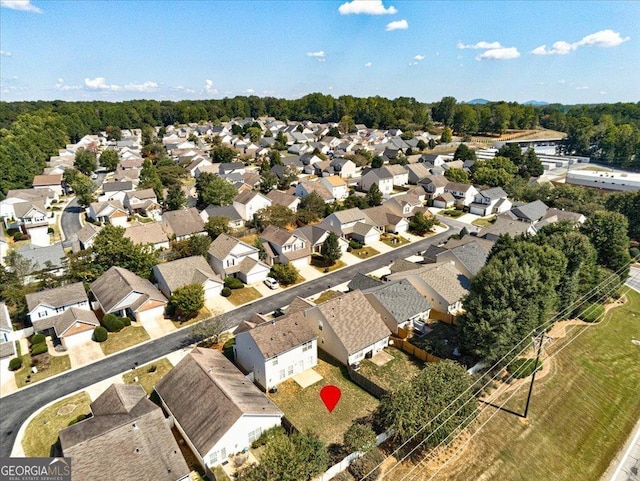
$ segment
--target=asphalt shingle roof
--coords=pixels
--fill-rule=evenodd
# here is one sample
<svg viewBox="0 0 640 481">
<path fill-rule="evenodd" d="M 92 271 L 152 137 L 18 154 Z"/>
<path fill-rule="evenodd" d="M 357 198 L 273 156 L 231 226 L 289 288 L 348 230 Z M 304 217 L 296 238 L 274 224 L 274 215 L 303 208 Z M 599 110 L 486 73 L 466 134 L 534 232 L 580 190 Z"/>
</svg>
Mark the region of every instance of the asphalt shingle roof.
<svg viewBox="0 0 640 481">
<path fill-rule="evenodd" d="M 258 325 L 248 333 L 253 339 L 265 360 L 269 359 L 286 352 L 300 345 L 311 341 L 317 337 L 305 321 L 303 312 L 299 311 L 297 312 L 289 313 L 283 317 L 278 318 L 270 322 L 265 322 Z"/>
<path fill-rule="evenodd" d="M 397 281 L 385 283 L 380 286 L 363 291 L 366 297 L 372 296 L 376 298 L 393 317 L 397 324 L 401 324 L 415 316 L 431 309 L 431 305 L 415 288 L 407 279 L 402 279 Z"/>
</svg>

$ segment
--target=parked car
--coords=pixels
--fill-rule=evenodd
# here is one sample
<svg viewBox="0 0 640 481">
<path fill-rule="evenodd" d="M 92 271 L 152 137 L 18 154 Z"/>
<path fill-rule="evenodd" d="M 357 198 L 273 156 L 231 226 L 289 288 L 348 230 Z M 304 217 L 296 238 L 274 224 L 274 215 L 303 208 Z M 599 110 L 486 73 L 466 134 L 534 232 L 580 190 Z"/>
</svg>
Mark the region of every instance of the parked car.
<svg viewBox="0 0 640 481">
<path fill-rule="evenodd" d="M 264 281 L 265 285 L 267 285 L 270 289 L 274 289 L 274 290 L 279 288 L 279 285 L 277 280 L 271 277 L 267 277 Z"/>
</svg>

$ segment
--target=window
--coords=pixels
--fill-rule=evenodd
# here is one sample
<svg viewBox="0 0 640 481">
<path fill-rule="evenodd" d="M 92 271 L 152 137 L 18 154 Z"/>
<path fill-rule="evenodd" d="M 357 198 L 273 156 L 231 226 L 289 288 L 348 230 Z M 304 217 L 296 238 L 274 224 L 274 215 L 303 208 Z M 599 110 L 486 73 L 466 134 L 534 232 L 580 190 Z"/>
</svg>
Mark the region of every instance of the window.
<svg viewBox="0 0 640 481">
<path fill-rule="evenodd" d="M 289 365 L 287 370 L 288 372 L 288 376 L 294 375 L 293 374 L 294 370 L 294 366 L 293 365 Z"/>
<path fill-rule="evenodd" d="M 320 320 L 318 322 L 318 328 L 321 332 L 323 329 L 323 322 L 324 321 Z"/>
<path fill-rule="evenodd" d="M 262 432 L 262 428 L 259 427 L 252 431 L 248 433 L 248 439 L 250 445 L 254 442 L 261 436 Z"/>
<path fill-rule="evenodd" d="M 302 345 L 302 351 L 305 352 L 311 349 L 312 349 L 312 342 L 308 342 Z"/>
<path fill-rule="evenodd" d="M 272 366 L 277 366 L 278 364 L 278 359 L 276 358 L 277 359 L 273 359 L 272 364 Z"/>
</svg>

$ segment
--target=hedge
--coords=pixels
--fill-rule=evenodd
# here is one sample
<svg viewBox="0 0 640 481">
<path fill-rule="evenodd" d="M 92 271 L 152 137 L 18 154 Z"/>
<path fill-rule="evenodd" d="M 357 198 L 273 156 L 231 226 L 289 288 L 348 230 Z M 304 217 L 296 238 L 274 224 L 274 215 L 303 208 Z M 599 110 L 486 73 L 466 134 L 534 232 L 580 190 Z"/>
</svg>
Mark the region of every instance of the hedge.
<svg viewBox="0 0 640 481">
<path fill-rule="evenodd" d="M 21 368 L 23 363 L 22 358 L 18 357 L 11 359 L 9 363 L 9 370 L 11 371 L 15 371 Z"/>
<path fill-rule="evenodd" d="M 108 333 L 106 329 L 105 328 L 101 326 L 97 326 L 94 330 L 93 336 L 93 340 L 96 342 L 102 342 L 106 341 L 108 337 Z"/>
<path fill-rule="evenodd" d="M 587 305 L 578 316 L 583 321 L 591 323 L 599 321 L 603 317 L 604 313 L 604 306 L 600 304 L 596 303 L 592 303 Z"/>
<path fill-rule="evenodd" d="M 535 359 L 529 358 L 519 358 L 514 360 L 508 365 L 507 369 L 509 373 L 513 375 L 514 378 L 518 379 L 525 378 L 533 374 L 535 367 Z M 542 362 L 539 362 L 539 370 L 542 366 Z"/>
<path fill-rule="evenodd" d="M 362 479 L 369 473 L 368 479 L 376 479 L 381 471 L 379 466 L 386 458 L 379 448 L 375 448 L 355 460 L 349 465 L 348 470 L 356 479 Z"/>
<path fill-rule="evenodd" d="M 41 333 L 36 333 L 38 334 L 33 335 L 31 339 L 31 344 L 34 345 L 46 342 L 46 337 L 45 335 Z"/>
<path fill-rule="evenodd" d="M 221 292 L 221 295 L 224 297 L 229 297 L 232 293 L 231 289 L 228 287 L 224 287 Z"/>
<path fill-rule="evenodd" d="M 32 345 L 31 350 L 31 354 L 34 356 L 48 352 L 48 347 L 46 343 L 38 343 L 40 344 L 36 344 Z"/>
<path fill-rule="evenodd" d="M 230 289 L 239 289 L 244 287 L 244 284 L 240 279 L 232 277 L 225 277 L 224 282 L 224 286 L 229 288 Z"/>
<path fill-rule="evenodd" d="M 127 317 L 123 317 L 119 318 L 122 323 L 123 323 L 124 327 L 127 327 L 131 325 L 131 319 Z"/>
<path fill-rule="evenodd" d="M 124 328 L 124 324 L 122 320 L 113 314 L 106 314 L 103 318 L 101 323 L 104 328 L 109 332 L 118 332 Z"/>
</svg>

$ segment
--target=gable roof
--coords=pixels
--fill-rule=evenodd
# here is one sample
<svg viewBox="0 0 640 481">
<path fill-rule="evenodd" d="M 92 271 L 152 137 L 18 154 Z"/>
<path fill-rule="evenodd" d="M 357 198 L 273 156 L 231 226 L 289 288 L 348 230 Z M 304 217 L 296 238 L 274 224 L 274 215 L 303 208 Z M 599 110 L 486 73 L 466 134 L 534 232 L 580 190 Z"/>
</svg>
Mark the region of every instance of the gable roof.
<svg viewBox="0 0 640 481">
<path fill-rule="evenodd" d="M 113 384 L 92 403 L 93 416 L 60 431 L 59 436 L 64 456 L 73 457 L 73 479 L 89 479 L 97 481 L 126 480 L 139 479 L 142 472 L 146 479 L 157 481 L 174 481 L 188 475 L 190 471 L 172 434 L 169 425 L 160 408 L 146 398 L 144 390 L 138 385 Z"/>
<path fill-rule="evenodd" d="M 411 270 L 420 268 L 420 265 L 414 262 L 401 258 L 395 260 L 389 267 L 392 274 L 398 272 L 403 272 Z"/>
<path fill-rule="evenodd" d="M 62 174 L 51 174 L 47 175 L 38 175 L 34 176 L 32 184 L 35 188 L 35 186 L 50 185 L 60 185 L 62 181 Z"/>
<path fill-rule="evenodd" d="M 283 416 L 282 412 L 219 351 L 211 349 L 195 348 L 172 369 L 156 386 L 156 390 L 200 456 L 204 457 L 228 431 L 238 419 L 245 414 Z"/>
<path fill-rule="evenodd" d="M 430 310 L 431 306 L 428 301 L 424 298 L 408 280 L 404 279 L 385 283 L 379 286 L 363 291 L 366 297 L 372 296 L 376 298 L 393 317 L 398 324 L 402 324 L 411 318 L 419 314 Z"/>
<path fill-rule="evenodd" d="M 264 200 L 268 200 L 270 203 L 270 199 L 269 199 L 260 193 L 252 190 L 248 190 L 238 194 L 233 200 L 234 204 L 236 202 L 240 204 L 247 204 L 255 198 L 260 196 Z"/>
<path fill-rule="evenodd" d="M 221 260 L 227 257 L 236 245 L 241 244 L 249 250 L 258 251 L 256 248 L 244 242 L 225 234 L 221 234 L 209 245 L 208 253 L 213 257 Z"/>
<path fill-rule="evenodd" d="M 375 309 L 371 305 L 361 291 L 356 290 L 334 298 L 313 308 L 319 310 L 326 321 L 331 327 L 349 355 L 353 354 L 389 336 L 391 332 Z"/>
<path fill-rule="evenodd" d="M 392 280 L 414 277 L 420 278 L 422 282 L 429 286 L 448 303 L 452 304 L 460 300 L 469 293 L 470 285 L 469 281 L 455 266 L 452 261 L 441 263 L 429 264 L 417 269 L 405 272 L 389 275 L 388 278 Z"/>
<path fill-rule="evenodd" d="M 156 199 L 156 192 L 151 188 L 147 188 L 149 189 L 144 189 L 127 192 L 125 195 L 126 198 L 129 199 L 137 198 L 141 200 Z"/>
<path fill-rule="evenodd" d="M 506 198 L 507 196 L 506 192 L 500 187 L 496 187 L 484 190 L 479 193 L 482 197 L 489 199 L 495 199 Z"/>
<path fill-rule="evenodd" d="M 488 253 L 480 243 L 476 241 L 471 241 L 452 248 L 436 256 L 439 260 L 442 256 L 447 257 L 447 252 L 456 257 L 459 261 L 474 277 L 481 269 L 485 265 Z"/>
<path fill-rule="evenodd" d="M 295 202 L 299 202 L 299 198 L 294 195 L 277 190 L 273 189 L 265 196 L 270 199 L 273 205 L 279 205 L 289 207 Z"/>
<path fill-rule="evenodd" d="M 39 247 L 32 244 L 29 244 L 17 250 L 18 253 L 24 258 L 30 260 L 32 264 L 29 273 L 46 268 L 47 262 L 50 262 L 54 268 L 59 268 L 63 266 L 66 259 L 64 251 L 61 243 L 58 243 L 48 246 Z"/>
<path fill-rule="evenodd" d="M 316 225 L 308 225 L 297 228 L 292 232 L 308 241 L 311 245 L 315 245 L 329 232 L 325 229 Z"/>
<path fill-rule="evenodd" d="M 276 319 L 270 322 L 265 322 L 260 324 L 246 333 L 252 338 L 265 360 L 270 359 L 286 352 L 300 345 L 311 341 L 317 337 L 305 321 L 305 317 L 303 311 L 296 311 Z"/>
<path fill-rule="evenodd" d="M 28 294 L 25 296 L 28 310 L 29 313 L 34 310 L 38 305 L 44 305 L 53 308 L 62 307 L 66 305 L 75 304 L 84 301 L 89 301 L 82 282 L 78 282 L 64 286 Z"/>
<path fill-rule="evenodd" d="M 174 235 L 178 237 L 197 233 L 204 232 L 204 223 L 198 211 L 194 206 L 185 210 L 168 211 L 163 213 L 162 216 L 163 222 L 166 222 L 170 227 Z"/>
<path fill-rule="evenodd" d="M 230 221 L 235 221 L 242 220 L 242 218 L 234 206 L 230 205 L 225 206 L 221 206 L 209 205 L 204 211 L 209 217 L 213 217 L 217 216 L 226 217 L 230 219 Z"/>
<path fill-rule="evenodd" d="M 82 243 L 85 244 L 92 238 L 99 233 L 102 228 L 91 223 L 87 222 L 77 233 L 78 240 Z"/>
<path fill-rule="evenodd" d="M 302 312 L 310 308 L 315 306 L 315 304 L 301 297 L 296 296 L 290 304 L 286 307 L 285 312 L 288 316 L 289 315 L 299 312 Z"/>
<path fill-rule="evenodd" d="M 167 234 L 164 231 L 159 223 L 155 222 L 150 222 L 152 223 L 138 224 L 126 228 L 123 236 L 131 240 L 135 244 L 161 244 L 169 241 Z"/>
<path fill-rule="evenodd" d="M 133 183 L 130 181 L 123 181 L 119 182 L 115 182 L 107 182 L 103 183 L 102 187 L 105 194 L 109 192 L 128 191 L 133 191 Z"/>
<path fill-rule="evenodd" d="M 133 304 L 126 306 L 122 306 L 122 308 L 128 307 L 135 311 L 139 307 L 149 300 L 153 300 L 163 303 L 167 303 L 167 299 L 149 281 L 138 276 L 129 270 L 117 266 L 113 266 L 91 284 L 91 290 L 103 309 L 105 313 L 109 313 L 113 309 L 128 295 L 132 292 L 137 292 L 142 294 Z"/>
<path fill-rule="evenodd" d="M 532 228 L 532 224 L 514 219 L 510 214 L 506 213 L 497 216 L 495 222 L 491 225 L 483 229 L 478 233 L 478 237 L 486 237 L 490 235 L 496 236 L 496 237 L 502 234 L 507 234 L 513 237 L 527 232 Z"/>
<path fill-rule="evenodd" d="M 378 286 L 382 284 L 382 281 L 371 277 L 362 273 L 358 272 L 353 278 L 347 285 L 348 289 L 351 291 L 359 290 L 363 290 Z"/>
<path fill-rule="evenodd" d="M 208 280 L 222 285 L 222 281 L 219 277 L 211 268 L 203 256 L 192 256 L 160 264 L 154 266 L 154 270 L 160 273 L 167 284 L 171 292 L 188 284 L 202 284 Z"/>
<path fill-rule="evenodd" d="M 536 222 L 545 216 L 549 208 L 545 203 L 539 200 L 538 200 L 513 208 L 507 213 L 513 218 L 530 222 Z"/>
</svg>

